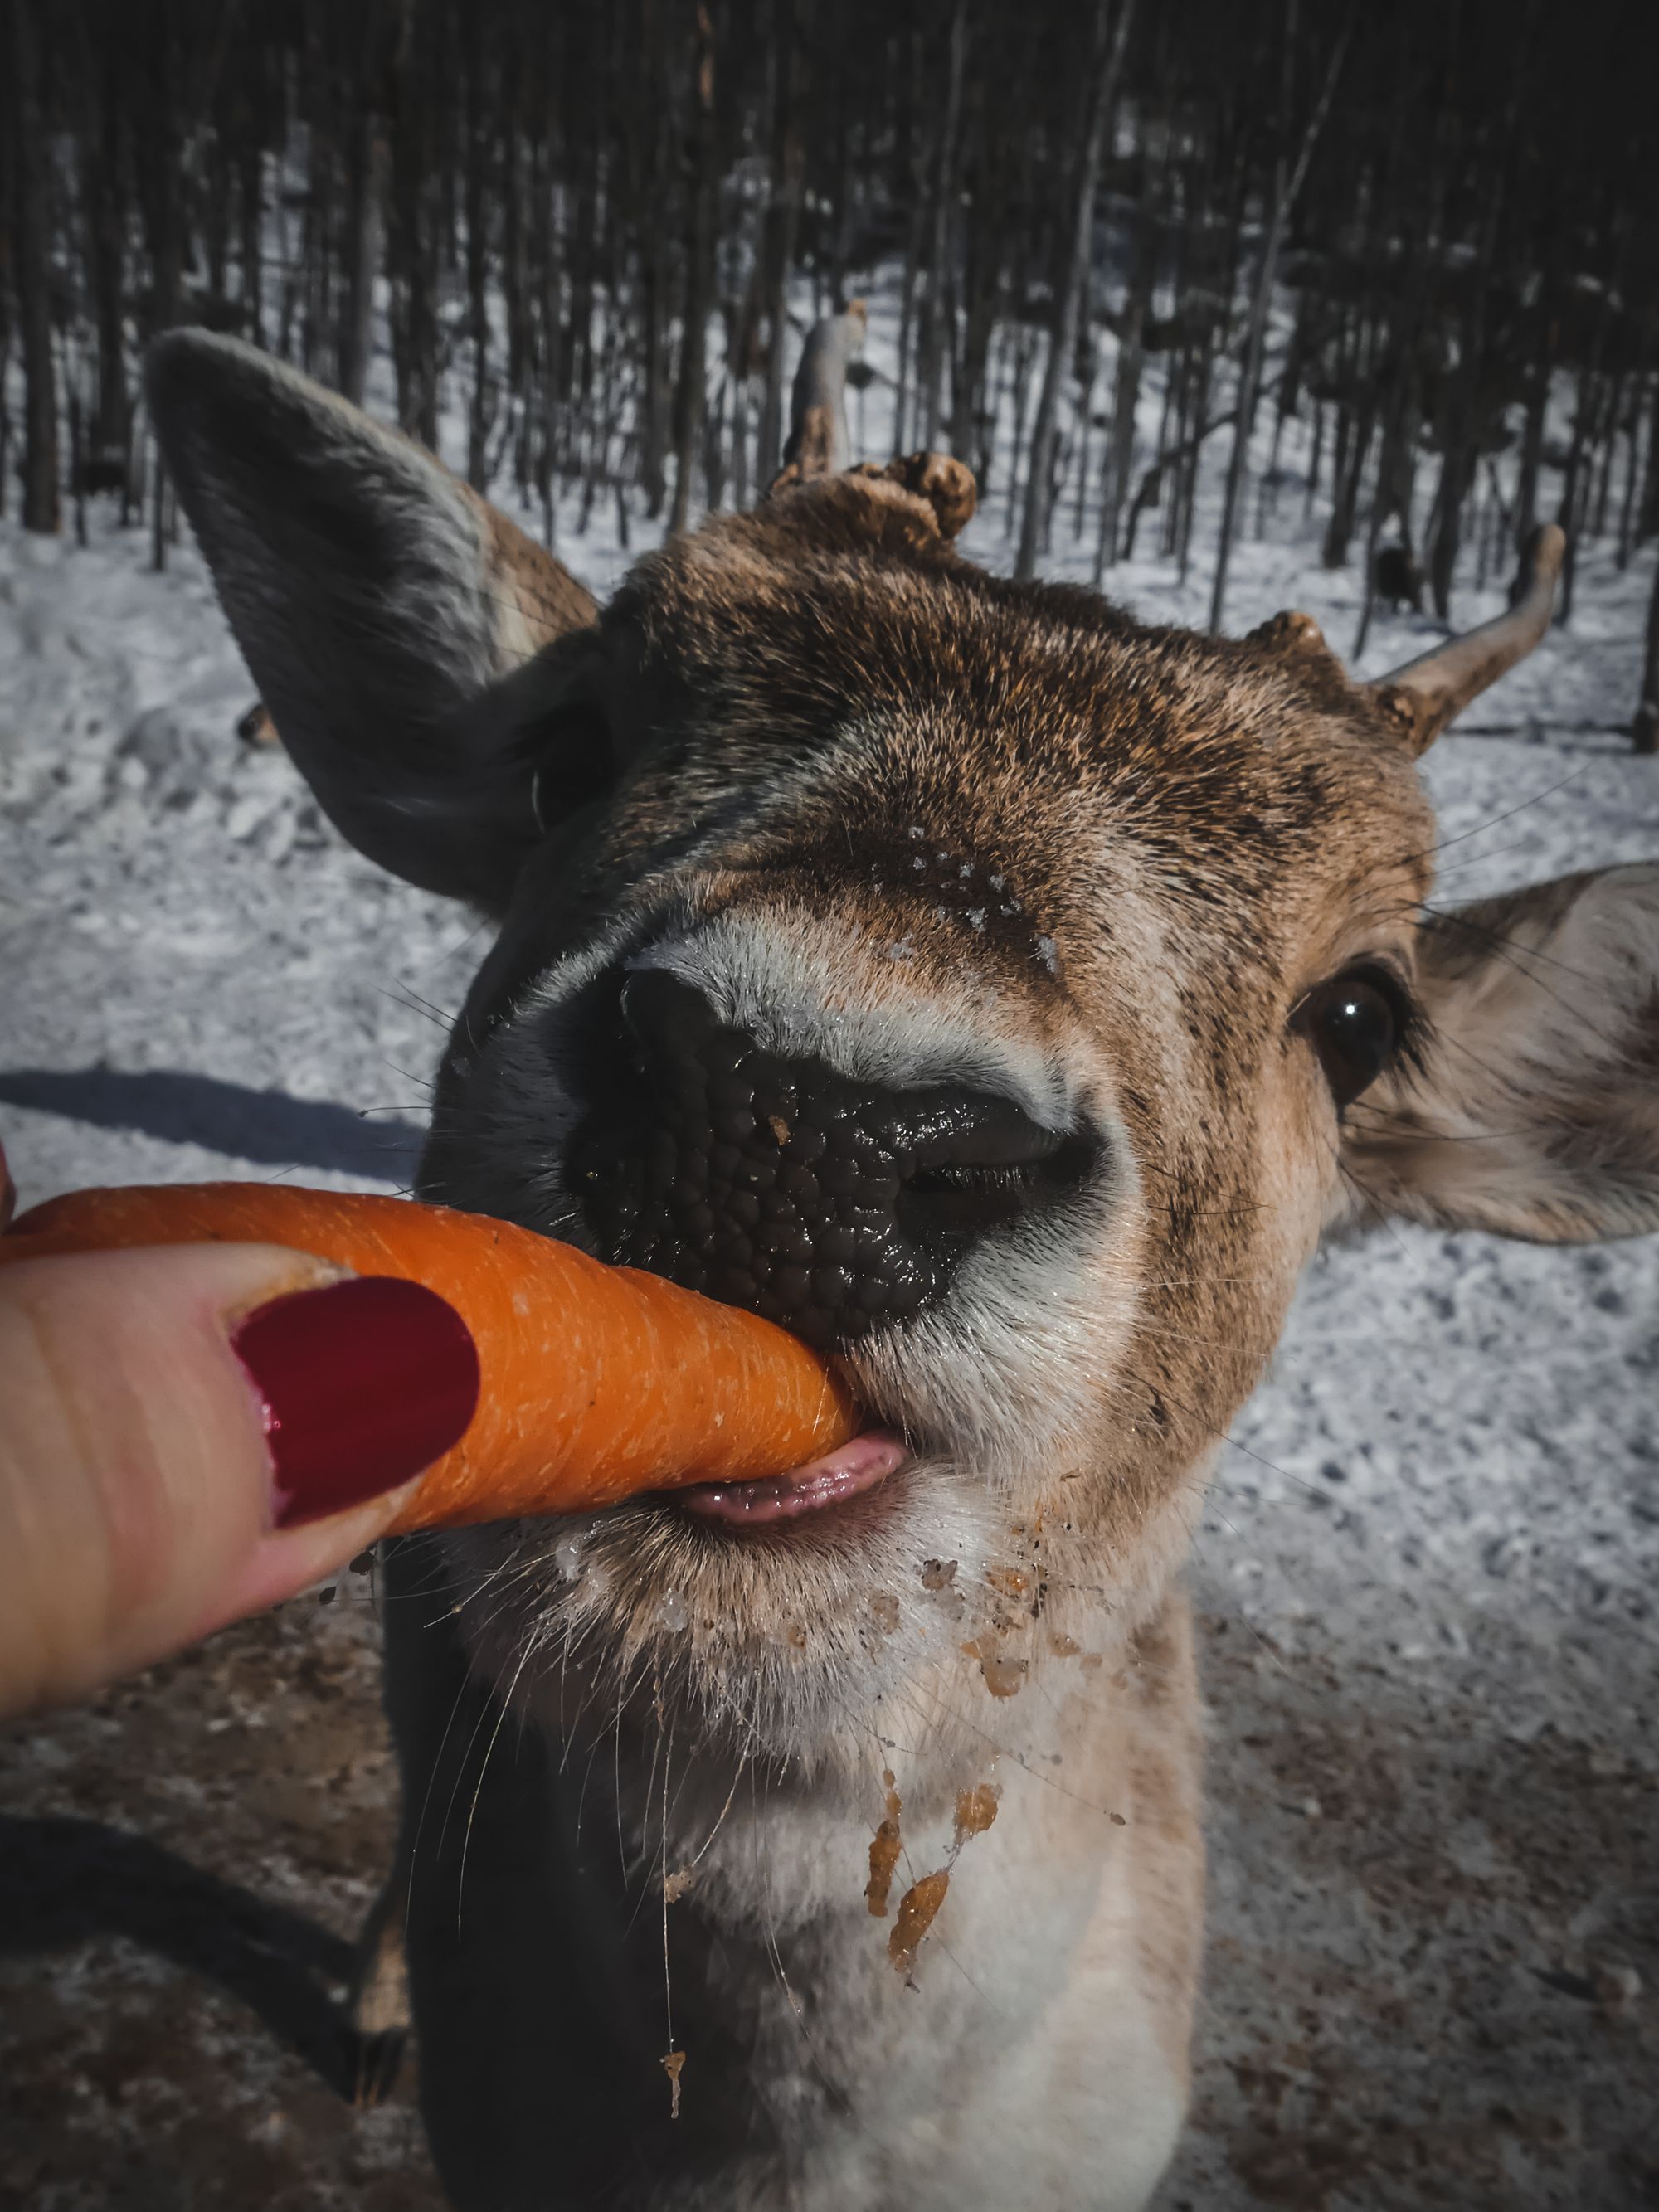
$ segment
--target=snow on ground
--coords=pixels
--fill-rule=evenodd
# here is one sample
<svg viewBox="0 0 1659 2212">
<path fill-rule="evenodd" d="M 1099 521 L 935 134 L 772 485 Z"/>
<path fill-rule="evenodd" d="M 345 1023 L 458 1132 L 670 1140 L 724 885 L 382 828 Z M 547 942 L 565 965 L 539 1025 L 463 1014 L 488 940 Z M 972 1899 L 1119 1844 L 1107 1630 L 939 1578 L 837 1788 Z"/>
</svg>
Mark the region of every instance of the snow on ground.
<svg viewBox="0 0 1659 2212">
<path fill-rule="evenodd" d="M 1659 2020 L 1659 1923 L 1650 1864 L 1659 1748 L 1651 1714 L 1659 1561 L 1659 1243 L 1559 1252 L 1402 1229 L 1322 1258 L 1305 1285 L 1279 1355 L 1225 1455 L 1194 1565 L 1212 1715 L 1213 1907 L 1192 2134 L 1160 2205 L 1209 2212 L 1261 2206 L 1637 2206 L 1659 2190 L 1651 2087 Z M 440 1037 L 429 1009 L 455 1006 L 483 945 L 469 916 L 378 874 L 322 821 L 283 755 L 241 748 L 232 732 L 252 693 L 191 545 L 152 574 L 146 538 L 96 517 L 88 549 L 0 532 L 0 1123 L 25 1202 L 82 1182 L 301 1172 L 306 1180 L 397 1183 L 405 1176 Z M 1625 750 L 1653 551 L 1623 577 L 1594 549 L 1582 567 L 1575 618 L 1480 704 L 1426 764 L 1446 833 L 1442 896 L 1458 899 L 1565 870 L 1659 854 L 1659 764 Z M 1358 618 L 1357 575 L 1322 572 L 1297 496 L 1272 540 L 1237 550 L 1229 628 L 1300 605 L 1345 647 Z M 1114 593 L 1148 617 L 1202 622 L 1209 581 L 1146 558 L 1112 574 Z M 560 540 L 562 556 L 603 594 L 625 563 L 595 510 L 595 534 Z M 1420 650 L 1432 625 L 1379 616 L 1365 673 Z M 33 1733 L 41 1772 L 88 1755 L 74 1719 Z M 1066 514 L 1050 568 L 1086 577 L 1091 542 L 1073 547 Z M 1006 563 L 1006 541 L 981 524 L 967 550 Z M 125 2203 L 92 2185 L 53 2203 Z M 1462 593 L 1462 624 L 1500 605 Z"/>
</svg>

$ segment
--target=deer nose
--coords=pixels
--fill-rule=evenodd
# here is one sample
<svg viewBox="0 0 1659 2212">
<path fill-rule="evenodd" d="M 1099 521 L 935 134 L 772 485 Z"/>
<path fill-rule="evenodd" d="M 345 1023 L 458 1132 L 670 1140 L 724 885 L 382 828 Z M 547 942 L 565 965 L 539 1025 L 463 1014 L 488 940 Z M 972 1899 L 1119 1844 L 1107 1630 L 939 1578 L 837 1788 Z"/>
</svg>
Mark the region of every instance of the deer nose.
<svg viewBox="0 0 1659 2212">
<path fill-rule="evenodd" d="M 870 1332 L 920 1314 L 943 1296 L 963 1256 L 988 1232 L 1061 1200 L 1085 1180 L 1097 1150 L 1090 1138 L 1042 1127 L 1011 1099 L 956 1083 L 898 1090 L 848 1079 L 819 1059 L 781 1057 L 725 1024 L 700 991 L 661 969 L 634 971 L 621 987 L 618 1024 L 590 1074 L 590 1107 L 571 1140 L 571 1180 L 599 1251 L 614 1262 L 643 1267 L 775 1321 L 821 1348 L 848 1346 Z"/>
</svg>

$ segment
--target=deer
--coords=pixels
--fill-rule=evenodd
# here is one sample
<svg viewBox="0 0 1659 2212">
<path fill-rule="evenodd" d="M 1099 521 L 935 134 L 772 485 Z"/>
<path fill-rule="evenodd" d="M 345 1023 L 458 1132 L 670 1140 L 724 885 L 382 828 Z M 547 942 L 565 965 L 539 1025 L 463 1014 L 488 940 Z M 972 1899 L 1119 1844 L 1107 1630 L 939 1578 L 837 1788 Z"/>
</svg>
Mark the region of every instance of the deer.
<svg viewBox="0 0 1659 2212">
<path fill-rule="evenodd" d="M 1435 825 L 1417 763 L 1435 736 L 1543 635 L 1563 546 L 1545 529 L 1511 610 L 1375 683 L 1352 678 L 1304 614 L 1228 639 L 1143 623 L 1079 586 L 1008 580 L 962 555 L 974 480 L 945 454 L 840 468 L 834 440 L 798 436 L 790 470 L 750 513 L 717 514 L 639 560 L 603 609 L 551 555 L 415 443 L 233 337 L 173 331 L 149 356 L 152 419 L 235 638 L 291 758 L 343 835 L 378 865 L 486 916 L 495 933 L 441 1054 L 417 1194 L 511 1221 L 764 1314 L 834 1358 L 868 1419 L 848 1447 L 773 1479 L 391 1544 L 380 1562 L 387 1710 L 402 1777 L 397 1869 L 368 1929 L 359 2023 L 391 2033 L 412 2019 L 422 2117 L 442 2186 L 462 2212 L 558 2208 L 1139 2208 L 1181 2136 L 1203 1940 L 1200 1698 L 1182 1568 L 1212 1463 L 1273 1351 L 1296 1282 L 1321 1241 L 1397 1220 L 1561 1243 L 1659 1231 L 1659 865 L 1604 867 L 1456 908 L 1434 902 Z"/>
<path fill-rule="evenodd" d="M 1375 591 L 1396 613 L 1407 605 L 1415 612 L 1420 612 L 1424 580 L 1422 571 L 1413 552 L 1402 542 L 1379 547 L 1373 565 Z"/>
</svg>

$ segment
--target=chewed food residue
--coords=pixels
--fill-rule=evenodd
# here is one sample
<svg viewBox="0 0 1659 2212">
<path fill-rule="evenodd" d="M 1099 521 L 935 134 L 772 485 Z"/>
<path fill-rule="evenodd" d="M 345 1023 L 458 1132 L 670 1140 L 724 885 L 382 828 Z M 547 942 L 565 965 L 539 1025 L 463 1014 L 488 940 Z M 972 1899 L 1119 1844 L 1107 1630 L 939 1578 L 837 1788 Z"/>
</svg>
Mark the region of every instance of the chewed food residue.
<svg viewBox="0 0 1659 2212">
<path fill-rule="evenodd" d="M 959 1850 L 968 1838 L 988 1831 L 994 1821 L 1000 1796 L 1000 1789 L 996 1784 L 986 1783 L 959 1793 L 957 1799 L 953 1850 Z"/>
<path fill-rule="evenodd" d="M 914 1883 L 901 1899 L 895 1924 L 889 1936 L 889 1957 L 896 1971 L 908 1977 L 915 1965 L 920 1946 L 930 1930 L 948 1889 L 951 1877 L 948 1869 L 940 1869 Z"/>
<path fill-rule="evenodd" d="M 869 1845 L 869 1878 L 864 1892 L 871 1916 L 886 1917 L 892 1878 L 902 1846 L 899 1820 L 902 1802 L 894 1786 L 895 1778 L 890 1769 L 883 1777 L 886 1792 L 884 1816 Z"/>
<path fill-rule="evenodd" d="M 988 1780 L 957 1792 L 955 1801 L 952 1838 L 943 1865 L 912 1883 L 901 1898 L 888 1942 L 888 1955 L 894 1968 L 908 1980 L 948 1891 L 952 1870 L 967 1841 L 988 1831 L 996 1820 L 1001 1796 L 1000 1784 Z M 902 1804 L 890 1769 L 884 1771 L 884 1815 L 869 1844 L 869 1878 L 864 1891 L 871 1916 L 887 1917 L 892 1881 L 903 1847 L 900 1823 Z"/>
<path fill-rule="evenodd" d="M 681 2099 L 681 2077 L 685 2062 L 685 2052 L 680 2049 L 670 2051 L 662 2060 L 661 2063 L 669 2081 L 671 2090 L 671 2119 L 678 2119 Z"/>
</svg>

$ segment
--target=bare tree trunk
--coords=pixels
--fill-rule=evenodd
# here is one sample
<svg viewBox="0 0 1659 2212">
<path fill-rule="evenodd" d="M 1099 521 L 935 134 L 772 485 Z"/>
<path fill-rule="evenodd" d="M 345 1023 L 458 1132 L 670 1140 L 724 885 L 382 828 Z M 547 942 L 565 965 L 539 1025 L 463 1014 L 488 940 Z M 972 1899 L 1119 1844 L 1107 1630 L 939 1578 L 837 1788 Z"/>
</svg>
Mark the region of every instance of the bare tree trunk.
<svg viewBox="0 0 1659 2212">
<path fill-rule="evenodd" d="M 1653 591 L 1650 604 L 1641 695 L 1632 727 L 1633 749 L 1643 754 L 1659 754 L 1659 564 L 1656 565 Z"/>
<path fill-rule="evenodd" d="M 436 300 L 436 213 L 428 188 L 435 157 L 426 83 L 431 64 L 432 27 L 418 21 L 413 5 L 407 5 L 400 16 L 389 80 L 391 103 L 392 217 L 389 259 L 392 298 L 392 329 L 399 427 L 432 447 L 437 440 L 439 369 Z"/>
<path fill-rule="evenodd" d="M 16 212 L 17 285 L 25 386 L 22 525 L 27 531 L 54 535 L 60 526 L 57 404 L 52 329 L 49 251 L 52 225 L 51 169 L 41 107 L 41 58 L 35 0 L 12 0 L 11 60 L 15 130 L 14 205 Z"/>
<path fill-rule="evenodd" d="M 802 27 L 797 21 L 794 0 L 779 0 L 776 15 L 778 49 L 775 63 L 777 75 L 770 202 L 766 210 L 763 233 L 763 303 L 768 333 L 764 383 L 757 443 L 757 477 L 763 479 L 775 468 L 784 439 L 783 394 L 786 377 L 788 283 L 795 255 L 804 183 L 805 153 L 800 124 L 799 50 Z"/>
<path fill-rule="evenodd" d="M 922 43 L 921 31 L 913 29 L 904 40 L 907 74 L 900 77 L 904 98 L 898 112 L 897 144 L 908 149 L 908 175 L 902 175 L 898 185 L 901 205 L 908 185 L 909 215 L 901 299 L 894 437 L 895 448 L 902 452 L 909 443 L 918 282 L 924 251 L 926 164 L 922 155 L 917 90 L 922 73 Z"/>
<path fill-rule="evenodd" d="M 528 201 L 525 143 L 516 112 L 508 113 L 501 153 L 503 234 L 501 276 L 504 295 L 507 334 L 507 384 L 514 479 L 520 500 L 527 500 L 531 490 L 530 386 L 534 343 L 529 319 L 528 253 L 526 214 Z"/>
<path fill-rule="evenodd" d="M 1200 470 L 1216 355 L 1220 349 L 1220 337 L 1213 327 L 1207 327 L 1199 347 L 1190 408 L 1191 431 L 1186 444 L 1184 463 L 1176 478 L 1177 495 L 1172 512 L 1179 580 L 1184 589 L 1188 576 Z"/>
<path fill-rule="evenodd" d="M 1573 434 L 1556 520 L 1566 534 L 1567 544 L 1563 561 L 1557 620 L 1564 624 L 1571 618 L 1576 579 L 1577 543 L 1584 522 L 1586 456 L 1591 436 L 1592 417 L 1595 402 L 1595 357 L 1594 352 L 1578 376 Z"/>
<path fill-rule="evenodd" d="M 10 481 L 11 416 L 6 397 L 11 349 L 11 334 L 9 320 L 5 309 L 3 288 L 0 288 L 0 520 L 4 520 L 9 511 L 9 494 Z"/>
<path fill-rule="evenodd" d="M 1157 221 L 1149 186 L 1139 213 L 1134 263 L 1123 311 L 1102 485 L 1100 520 L 1093 580 L 1098 588 L 1105 571 L 1117 558 L 1119 526 L 1134 457 L 1136 418 L 1145 357 L 1145 327 L 1151 307 L 1157 264 Z"/>
<path fill-rule="evenodd" d="M 1643 393 L 1646 380 L 1648 343 L 1645 331 L 1634 379 L 1628 421 L 1627 446 L 1623 493 L 1621 497 L 1618 533 L 1617 565 L 1621 571 L 1628 568 L 1633 549 L 1637 499 L 1642 450 Z"/>
<path fill-rule="evenodd" d="M 1443 459 L 1437 494 L 1434 532 L 1428 549 L 1430 584 L 1436 611 L 1442 621 L 1449 621 L 1451 589 L 1462 528 L 1462 510 L 1476 475 L 1480 382 L 1487 346 L 1486 305 L 1496 263 L 1505 181 L 1505 171 L 1494 166 L 1486 191 L 1476 258 L 1470 270 L 1469 306 L 1459 338 L 1461 358 L 1451 383 L 1442 428 Z M 1522 63 L 1536 12 L 1522 19 L 1512 59 L 1513 78 L 1504 134 L 1512 137 L 1521 82 Z M 1567 556 L 1570 591 L 1571 548 Z"/>
<path fill-rule="evenodd" d="M 265 344 L 264 301 L 264 185 L 266 118 L 262 97 L 262 58 L 256 50 L 251 74 L 254 88 L 243 105 L 240 125 L 239 188 L 240 294 L 245 313 L 244 334 L 258 347 Z"/>
<path fill-rule="evenodd" d="M 953 375 L 951 450 L 969 465 L 986 495 L 989 474 L 989 410 L 986 402 L 989 359 L 1001 286 L 1001 267 L 990 256 L 987 219 L 982 216 L 969 227 L 968 251 L 969 261 L 960 352 Z"/>
<path fill-rule="evenodd" d="M 1615 369 L 1607 378 L 1599 426 L 1600 462 L 1593 499 L 1593 519 L 1589 526 L 1589 534 L 1599 538 L 1606 534 L 1614 460 L 1618 440 L 1618 425 L 1621 412 L 1626 380 L 1622 369 Z"/>
<path fill-rule="evenodd" d="M 1267 319 L 1281 250 L 1291 210 L 1298 196 L 1332 100 L 1353 29 L 1355 13 L 1352 11 L 1338 38 L 1322 92 L 1308 120 L 1294 168 L 1286 178 L 1282 160 L 1278 167 L 1273 213 L 1253 298 L 1240 376 L 1237 419 L 1228 467 L 1208 626 L 1212 634 L 1221 629 L 1237 508 L 1259 389 Z"/>
<path fill-rule="evenodd" d="M 1350 658 L 1357 664 L 1365 648 L 1375 605 L 1377 562 L 1382 531 L 1391 519 L 1398 518 L 1401 549 L 1409 572 L 1416 569 L 1412 508 L 1414 483 L 1414 459 L 1420 413 L 1414 388 L 1407 342 L 1399 347 L 1402 356 L 1382 432 L 1377 487 L 1365 544 L 1361 617 Z"/>
<path fill-rule="evenodd" d="M 1119 0 L 1115 33 L 1108 39 L 1109 0 L 1099 0 L 1084 136 L 1077 167 L 1066 264 L 1057 301 L 1047 363 L 1031 438 L 1030 473 L 1015 573 L 1021 579 L 1032 577 L 1048 536 L 1054 489 L 1054 471 L 1061 389 L 1076 351 L 1078 331 L 1091 269 L 1095 196 L 1115 91 L 1136 0 Z"/>
<path fill-rule="evenodd" d="M 926 450 L 936 447 L 942 414 L 942 379 L 947 351 L 946 334 L 957 162 L 967 40 L 966 0 L 957 0 L 950 27 L 946 98 L 940 132 L 932 222 L 926 259 L 925 284 L 919 320 L 917 351 L 918 443 Z"/>
<path fill-rule="evenodd" d="M 707 510 L 718 513 L 725 500 L 726 465 L 726 414 L 735 390 L 735 380 L 729 371 L 721 375 L 714 404 L 708 410 L 704 430 L 702 462 Z"/>
<path fill-rule="evenodd" d="M 86 96 L 80 112 L 81 141 L 79 170 L 82 222 L 80 233 L 95 335 L 96 396 L 86 444 L 89 457 L 106 466 L 118 461 L 125 475 L 130 459 L 131 411 L 125 350 L 125 210 L 120 172 L 123 121 L 118 63 L 113 53 L 100 52 L 88 37 L 85 16 L 76 18 L 81 37 L 77 59 L 86 82 Z"/>
<path fill-rule="evenodd" d="M 539 334 L 536 415 L 535 483 L 542 507 L 544 542 L 552 550 L 556 530 L 556 465 L 557 395 L 562 348 L 562 305 L 555 203 L 556 187 L 544 138 L 532 147 L 532 173 L 535 178 L 535 290 Z"/>
<path fill-rule="evenodd" d="M 639 479 L 644 490 L 647 514 L 653 518 L 661 513 L 667 493 L 665 459 L 669 440 L 671 288 L 667 223 L 647 216 L 644 223 L 641 313 L 643 330 L 642 387 L 641 403 Z M 644 12 L 641 78 L 659 112 L 667 109 L 668 58 L 658 43 L 659 18 L 653 6 Z M 645 173 L 653 208 L 660 208 L 665 193 L 667 163 L 664 131 L 652 133 Z"/>
<path fill-rule="evenodd" d="M 1323 402 L 1316 398 L 1312 402 L 1314 422 L 1304 496 L 1304 519 L 1311 517 L 1323 462 L 1327 410 Z"/>
<path fill-rule="evenodd" d="M 1012 534 L 1018 512 L 1021 489 L 1021 458 L 1029 453 L 1027 423 L 1035 414 L 1027 409 L 1036 339 L 1031 326 L 1023 321 L 1018 324 L 1009 355 L 1008 398 L 1012 426 L 1010 441 L 1010 472 L 1006 500 L 1006 528 Z"/>
<path fill-rule="evenodd" d="M 381 255 L 381 214 L 387 155 L 384 133 L 373 96 L 374 55 L 372 43 L 362 75 L 363 112 L 348 119 L 347 194 L 344 291 L 337 344 L 339 390 L 353 404 L 362 404 L 373 347 L 374 289 Z"/>
<path fill-rule="evenodd" d="M 1528 380 L 1520 465 L 1516 518 L 1518 544 L 1524 547 L 1535 526 L 1538 483 L 1544 443 L 1546 412 L 1548 400 L 1553 363 L 1549 351 L 1534 366 Z"/>
<path fill-rule="evenodd" d="M 65 381 L 67 388 L 70 424 L 70 472 L 75 535 L 76 544 L 84 550 L 88 541 L 87 522 L 87 473 L 82 405 L 76 371 L 72 365 L 66 368 Z"/>
<path fill-rule="evenodd" d="M 1659 375 L 1655 376 L 1650 407 L 1645 476 L 1636 530 L 1638 543 L 1659 533 Z"/>
<path fill-rule="evenodd" d="M 714 51 L 713 28 L 706 0 L 698 0 L 693 48 L 689 193 L 690 202 L 686 301 L 676 412 L 676 481 L 669 527 L 672 534 L 683 533 L 690 521 L 692 476 L 701 450 L 707 406 L 707 328 L 713 289 Z"/>
<path fill-rule="evenodd" d="M 1376 427 L 1376 398 L 1370 386 L 1369 365 L 1363 365 L 1358 369 L 1354 391 L 1347 396 L 1331 489 L 1332 506 L 1322 544 L 1322 565 L 1330 570 L 1346 566 L 1358 519 L 1364 473 Z"/>
<path fill-rule="evenodd" d="M 184 237 L 182 67 L 175 24 L 164 10 L 154 44 L 149 145 L 141 140 L 136 153 L 139 167 L 149 171 L 149 188 L 145 208 L 152 284 L 150 335 L 167 330 L 178 321 L 183 283 Z M 158 451 L 152 475 L 152 567 L 164 570 L 173 532 L 168 480 Z"/>
<path fill-rule="evenodd" d="M 473 370 L 468 428 L 468 479 L 480 493 L 489 489 L 488 449 L 499 399 L 489 360 L 491 335 L 489 306 L 489 166 L 492 120 L 484 76 L 486 42 L 481 15 L 473 15 L 468 61 L 466 114 L 467 143 L 465 191 L 465 252 Z"/>
<path fill-rule="evenodd" d="M 668 294 L 669 280 L 662 226 L 653 225 L 648 236 L 644 280 L 645 360 L 641 479 L 646 495 L 647 514 L 653 517 L 660 513 L 666 494 L 665 453 L 668 441 L 669 389 Z"/>
<path fill-rule="evenodd" d="M 306 84 L 316 88 L 315 104 L 307 116 L 307 177 L 301 212 L 298 291 L 301 304 L 299 343 L 299 364 L 307 375 L 326 377 L 335 374 L 338 364 L 319 360 L 319 345 L 331 346 L 334 337 L 333 318 L 328 312 L 328 240 L 323 210 L 331 191 L 334 150 L 331 135 L 337 119 L 328 94 L 332 85 L 323 52 L 323 27 L 313 9 L 306 13 L 306 44 L 302 59 Z"/>
</svg>

